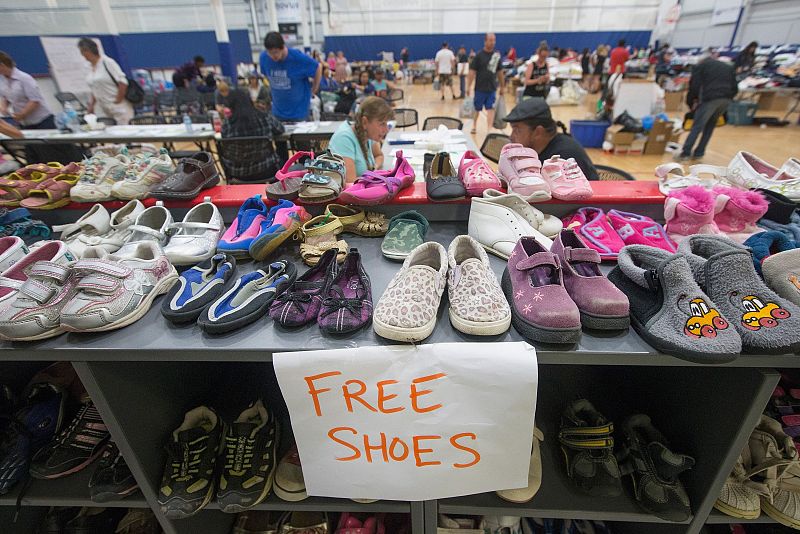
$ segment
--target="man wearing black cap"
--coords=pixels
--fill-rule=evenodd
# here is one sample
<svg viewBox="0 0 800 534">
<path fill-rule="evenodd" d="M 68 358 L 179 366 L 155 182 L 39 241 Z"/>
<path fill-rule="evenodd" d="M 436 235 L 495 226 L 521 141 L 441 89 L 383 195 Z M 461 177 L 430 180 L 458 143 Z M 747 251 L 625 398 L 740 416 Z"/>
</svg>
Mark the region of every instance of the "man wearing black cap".
<svg viewBox="0 0 800 534">
<path fill-rule="evenodd" d="M 581 169 L 588 180 L 599 180 L 597 172 L 592 162 L 583 147 L 570 135 L 566 133 L 566 129 L 562 123 L 554 120 L 549 107 L 543 98 L 531 98 L 520 103 L 503 119 L 512 125 L 511 141 L 532 149 L 536 151 L 540 160 L 543 161 L 555 155 L 559 155 L 563 159 L 573 158 Z M 557 129 L 559 125 L 565 133 L 558 133 Z"/>
</svg>

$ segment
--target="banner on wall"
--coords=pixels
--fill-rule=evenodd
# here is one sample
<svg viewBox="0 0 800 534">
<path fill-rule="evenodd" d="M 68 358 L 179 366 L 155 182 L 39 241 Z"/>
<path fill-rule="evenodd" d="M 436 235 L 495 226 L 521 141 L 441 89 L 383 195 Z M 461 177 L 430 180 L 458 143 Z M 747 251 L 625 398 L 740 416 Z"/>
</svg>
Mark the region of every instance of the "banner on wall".
<svg viewBox="0 0 800 534">
<path fill-rule="evenodd" d="M 276 14 L 278 23 L 297 23 L 301 21 L 301 9 L 300 0 L 275 0 Z"/>
<path fill-rule="evenodd" d="M 385 346 L 273 354 L 273 361 L 278 381 L 290 415 L 308 494 L 315 496 L 420 501 L 527 486 L 538 379 L 536 350 L 525 342 L 511 343 L 458 343 L 411 346 Z"/>
<path fill-rule="evenodd" d="M 743 2 L 743 0 L 715 0 L 714 7 L 711 19 L 711 25 L 735 24 L 738 19 Z"/>
<path fill-rule="evenodd" d="M 60 92 L 71 92 L 79 95 L 89 93 L 89 87 L 86 80 L 90 71 L 89 63 L 80 53 L 77 45 L 80 38 L 74 37 L 40 37 L 40 41 L 47 58 L 50 71 Z M 101 54 L 103 54 L 103 47 L 98 38 L 91 39 L 96 43 Z"/>
</svg>

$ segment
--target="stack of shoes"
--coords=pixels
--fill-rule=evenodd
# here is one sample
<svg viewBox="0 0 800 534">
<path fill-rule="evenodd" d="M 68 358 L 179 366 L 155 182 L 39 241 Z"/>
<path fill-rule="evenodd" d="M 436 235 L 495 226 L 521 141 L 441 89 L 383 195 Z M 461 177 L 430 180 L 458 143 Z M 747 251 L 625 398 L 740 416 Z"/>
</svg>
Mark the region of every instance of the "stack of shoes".
<svg viewBox="0 0 800 534">
<path fill-rule="evenodd" d="M 8 209 L 4 208 L 0 208 L 0 237 L 5 237 L 12 236 L 21 238 L 27 245 L 31 245 L 40 241 L 50 239 L 51 235 L 51 231 L 50 227 L 40 220 L 31 218 L 30 212 L 24 208 Z"/>
<path fill-rule="evenodd" d="M 511 321 L 511 313 L 494 274 L 490 267 L 488 258 L 478 242 L 468 236 L 456 236 L 447 251 L 442 245 L 434 242 L 424 243 L 412 251 L 381 297 L 376 307 L 373 323 L 375 332 L 384 338 L 406 342 L 419 342 L 431 335 L 436 324 L 439 307 L 445 288 L 449 288 L 450 304 L 449 313 L 453 327 L 466 334 L 477 335 L 499 335 L 507 330 Z"/>
<path fill-rule="evenodd" d="M 597 251 L 603 260 L 615 260 L 617 255 L 624 246 L 637 244 L 646 245 L 675 253 L 676 245 L 668 236 L 664 228 L 659 224 L 649 217 L 619 210 L 610 210 L 606 215 L 601 208 L 587 207 L 578 209 L 575 213 L 563 219 L 564 228 L 574 229 L 586 246 Z"/>
<path fill-rule="evenodd" d="M 279 426 L 274 414 L 258 399 L 239 414 L 231 424 L 226 425 L 212 408 L 201 406 L 187 412 L 183 422 L 171 435 L 167 445 L 167 460 L 158 497 L 162 512 L 170 519 L 180 519 L 192 516 L 204 508 L 216 496 L 223 511 L 233 513 L 247 510 L 259 504 L 269 495 L 275 473 Z"/>
<path fill-rule="evenodd" d="M 323 154 L 317 156 L 308 166 L 302 179 L 297 198 L 305 204 L 325 204 L 336 200 L 343 189 L 346 179 L 346 170 L 343 158 L 326 150 Z"/>
<path fill-rule="evenodd" d="M 347 242 L 336 237 L 344 230 L 343 221 L 329 213 L 325 213 L 309 220 L 302 225 L 300 231 L 303 241 L 300 245 L 300 255 L 304 263 L 311 267 L 316 266 L 327 251 L 335 250 L 338 263 L 344 261 L 348 248 Z"/>
<path fill-rule="evenodd" d="M 347 334 L 356 331 L 369 324 L 372 319 L 373 306 L 370 279 L 363 266 L 361 256 L 357 249 L 350 250 L 341 266 L 336 262 L 337 250 L 331 249 L 324 253 L 317 264 L 302 275 L 282 294 L 277 297 L 271 307 L 269 313 L 275 323 L 285 328 L 299 327 L 315 321 L 319 324 L 320 330 L 329 334 Z"/>
</svg>

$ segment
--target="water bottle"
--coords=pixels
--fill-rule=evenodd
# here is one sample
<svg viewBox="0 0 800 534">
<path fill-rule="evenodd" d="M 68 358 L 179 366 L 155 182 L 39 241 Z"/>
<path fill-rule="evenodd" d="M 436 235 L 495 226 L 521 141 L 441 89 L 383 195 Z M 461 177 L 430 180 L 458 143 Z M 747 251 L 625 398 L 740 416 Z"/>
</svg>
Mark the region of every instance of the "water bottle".
<svg viewBox="0 0 800 534">
<path fill-rule="evenodd" d="M 183 117 L 183 123 L 187 133 L 191 133 L 193 132 L 193 128 L 191 119 L 188 114 L 184 114 Z"/>
<path fill-rule="evenodd" d="M 66 117 L 66 127 L 73 132 L 77 132 L 80 128 L 80 123 L 77 112 L 71 104 L 68 102 L 64 104 L 64 110 Z"/>
<path fill-rule="evenodd" d="M 320 123 L 320 111 L 319 107 L 315 105 L 314 107 L 313 105 L 312 113 L 314 124 L 318 127 Z"/>
<path fill-rule="evenodd" d="M 221 133 L 222 124 L 219 112 L 214 110 L 210 112 L 213 128 L 216 133 Z"/>
</svg>

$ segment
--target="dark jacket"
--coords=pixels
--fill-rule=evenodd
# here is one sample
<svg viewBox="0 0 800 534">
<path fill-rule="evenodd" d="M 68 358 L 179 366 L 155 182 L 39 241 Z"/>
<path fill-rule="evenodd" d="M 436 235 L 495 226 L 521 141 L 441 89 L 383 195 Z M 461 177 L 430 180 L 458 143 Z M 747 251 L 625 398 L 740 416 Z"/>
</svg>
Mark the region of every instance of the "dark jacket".
<svg viewBox="0 0 800 534">
<path fill-rule="evenodd" d="M 738 92 L 738 87 L 733 66 L 714 59 L 709 58 L 701 62 L 692 69 L 691 77 L 687 99 L 687 104 L 691 107 L 697 102 L 705 102 L 722 98 L 732 99 Z"/>
</svg>

